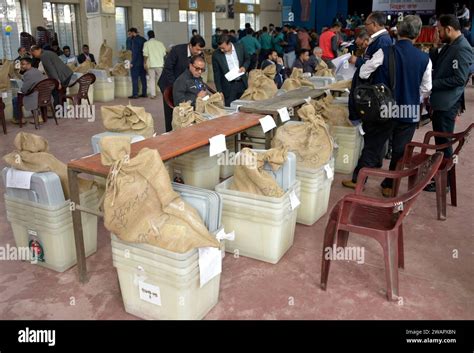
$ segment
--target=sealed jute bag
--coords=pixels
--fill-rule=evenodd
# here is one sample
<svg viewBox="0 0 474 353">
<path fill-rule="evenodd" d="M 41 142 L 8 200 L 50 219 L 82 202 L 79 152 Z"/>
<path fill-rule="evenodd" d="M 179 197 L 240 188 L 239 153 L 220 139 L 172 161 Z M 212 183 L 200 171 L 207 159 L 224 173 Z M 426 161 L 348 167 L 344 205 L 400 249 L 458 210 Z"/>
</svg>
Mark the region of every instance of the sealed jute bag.
<svg viewBox="0 0 474 353">
<path fill-rule="evenodd" d="M 10 75 L 12 64 L 10 61 L 7 60 L 6 59 L 0 67 L 0 92 L 2 92 L 6 91 L 10 89 Z"/>
<path fill-rule="evenodd" d="M 236 158 L 237 164 L 234 169 L 234 173 L 233 182 L 230 189 L 253 194 L 274 197 L 282 197 L 285 193 L 272 176 L 268 172 L 263 169 L 266 162 L 268 162 L 274 172 L 281 168 L 287 159 L 287 148 L 281 147 L 268 150 L 264 152 L 256 152 L 248 148 L 242 149 Z"/>
<path fill-rule="evenodd" d="M 130 158 L 130 137 L 124 136 L 108 136 L 100 140 L 102 165 L 111 166 L 107 181 L 104 202 L 104 224 L 107 229 L 124 241 L 138 243 L 147 243 L 173 252 L 184 253 L 198 247 L 219 247 L 219 242 L 207 230 L 197 211 L 181 199 L 178 193 L 173 190 L 168 173 L 157 150 L 145 148 L 140 151 L 134 158 Z"/>
<path fill-rule="evenodd" d="M 131 61 L 132 59 L 132 52 L 129 50 L 121 50 L 118 55 L 119 61 L 121 62 L 125 62 L 126 60 Z"/>
<path fill-rule="evenodd" d="M 285 80 L 281 88 L 286 91 L 289 91 L 297 89 L 306 86 L 313 88 L 314 88 L 314 84 L 309 81 L 303 77 L 303 69 L 295 68 L 294 68 L 289 78 Z"/>
<path fill-rule="evenodd" d="M 337 104 L 333 104 L 334 97 L 330 95 L 318 100 L 311 100 L 311 104 L 314 106 L 316 113 L 322 116 L 327 124 L 332 128 L 332 126 L 340 126 L 351 127 L 353 126 L 349 119 L 349 111 L 347 106 Z"/>
<path fill-rule="evenodd" d="M 322 60 L 321 59 L 319 63 L 315 69 L 315 76 L 324 77 L 334 77 L 334 74 L 332 70 L 328 68 L 327 64 Z"/>
<path fill-rule="evenodd" d="M 146 138 L 152 137 L 154 133 L 154 123 L 152 115 L 146 112 L 144 107 L 116 105 L 117 106 L 105 106 L 101 107 L 101 114 L 104 126 L 107 131 L 114 132 L 121 132 L 134 133 L 142 136 Z"/>
<path fill-rule="evenodd" d="M 21 132 L 16 135 L 14 142 L 15 150 L 3 157 L 6 163 L 13 168 L 24 171 L 36 172 L 54 172 L 59 176 L 64 194 L 67 200 L 69 197 L 69 190 L 67 172 L 67 166 L 50 153 L 48 141 L 42 137 L 29 133 Z M 79 178 L 79 187 L 80 191 L 84 191 L 89 190 L 94 182 Z"/>
<path fill-rule="evenodd" d="M 177 106 L 173 109 L 172 130 L 176 130 L 187 127 L 195 123 L 197 124 L 206 120 L 201 114 L 196 112 L 190 102 L 182 102 Z"/>
<path fill-rule="evenodd" d="M 350 89 L 352 85 L 352 80 L 340 80 L 342 81 L 338 81 L 324 88 L 336 90 L 341 90 Z"/>
<path fill-rule="evenodd" d="M 113 68 L 111 74 L 113 76 L 119 76 L 123 77 L 128 76 L 128 71 L 123 63 L 117 63 Z"/>
<path fill-rule="evenodd" d="M 85 61 L 77 66 L 77 67 L 73 64 L 69 64 L 70 68 L 75 72 L 84 74 L 88 72 L 90 69 L 94 69 L 96 66 L 94 63 L 89 60 L 87 60 Z"/>
<path fill-rule="evenodd" d="M 249 100 L 256 101 L 263 100 L 271 98 L 275 96 L 278 90 L 274 80 L 276 73 L 276 65 L 269 65 L 263 70 L 257 69 L 250 71 L 248 82 L 248 87 L 243 94 L 240 99 L 245 100 Z"/>
<path fill-rule="evenodd" d="M 200 114 L 208 114 L 213 117 L 217 117 L 222 116 L 228 114 L 224 109 L 224 97 L 222 93 L 216 93 L 211 95 L 205 100 L 199 96 L 196 100 L 196 107 L 195 111 Z"/>
<path fill-rule="evenodd" d="M 96 68 L 102 70 L 106 70 L 112 67 L 113 65 L 112 58 L 113 60 L 113 51 L 111 47 L 107 46 L 105 42 L 101 45 L 99 55 L 99 62 Z"/>
<path fill-rule="evenodd" d="M 275 136 L 272 142 L 272 147 L 277 148 L 286 147 L 290 151 L 296 154 L 298 166 L 305 168 L 312 169 L 316 169 L 324 165 L 332 158 L 333 150 L 333 142 L 326 125 L 323 119 L 317 115 L 313 106 L 307 103 L 298 110 L 298 114 L 304 123 L 300 124 L 286 124 L 278 128 Z"/>
</svg>

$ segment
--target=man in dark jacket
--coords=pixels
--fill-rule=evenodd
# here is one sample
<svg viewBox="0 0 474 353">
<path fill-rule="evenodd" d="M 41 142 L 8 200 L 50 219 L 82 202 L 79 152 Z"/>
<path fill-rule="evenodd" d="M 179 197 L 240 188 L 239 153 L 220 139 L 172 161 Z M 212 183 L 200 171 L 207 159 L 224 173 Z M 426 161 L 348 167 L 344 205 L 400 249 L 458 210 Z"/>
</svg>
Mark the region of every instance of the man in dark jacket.
<svg viewBox="0 0 474 353">
<path fill-rule="evenodd" d="M 261 69 L 263 70 L 268 66 L 272 65 L 276 65 L 276 74 L 274 80 L 278 88 L 282 88 L 281 87 L 283 83 L 286 78 L 285 68 L 283 62 L 283 58 L 279 57 L 277 51 L 273 48 L 268 54 L 266 59 L 262 62 Z"/>
<path fill-rule="evenodd" d="M 130 66 L 131 68 L 131 74 L 133 90 L 133 95 L 127 98 L 134 99 L 138 99 L 138 79 L 140 78 L 141 83 L 142 87 L 142 92 L 141 97 L 147 97 L 147 87 L 146 72 L 144 66 L 143 48 L 146 41 L 146 39 L 139 35 L 137 28 L 130 28 L 129 31 L 132 37 L 131 44 L 132 58 Z"/>
<path fill-rule="evenodd" d="M 444 15 L 439 18 L 437 27 L 439 35 L 440 41 L 445 44 L 439 52 L 434 51 L 432 56 L 433 64 L 433 86 L 430 101 L 433 110 L 432 121 L 434 131 L 453 133 L 455 125 L 455 120 L 460 110 L 462 103 L 464 93 L 464 89 L 469 77 L 470 67 L 473 61 L 473 52 L 472 48 L 462 33 L 460 24 L 457 18 L 453 15 Z M 436 144 L 443 144 L 448 142 L 447 138 L 435 137 Z M 435 184 L 433 182 L 424 189 L 427 191 L 436 191 Z M 445 157 L 450 157 L 453 152 L 452 147 L 444 150 Z"/>
<path fill-rule="evenodd" d="M 96 62 L 93 54 L 91 54 L 89 50 L 89 46 L 86 44 L 84 44 L 82 48 L 82 52 L 77 58 L 78 63 L 81 64 L 87 60 L 91 61 L 92 63 L 96 64 Z"/>
<path fill-rule="evenodd" d="M 165 59 L 164 67 L 158 83 L 163 96 L 165 91 L 168 87 L 172 87 L 175 81 L 184 71 L 188 69 L 190 58 L 195 55 L 201 55 L 206 45 L 205 40 L 199 35 L 197 36 L 193 36 L 188 44 L 175 45 Z M 165 125 L 166 131 L 172 131 L 172 110 L 166 103 L 163 97 L 163 102 L 165 117 Z"/>
<path fill-rule="evenodd" d="M 245 73 L 250 65 L 250 57 L 241 43 L 232 44 L 228 35 L 221 35 L 218 40 L 218 49 L 213 53 L 212 60 L 214 75 L 214 79 L 217 91 L 224 94 L 226 106 L 230 106 L 230 103 L 240 98 L 247 87 L 248 83 L 248 79 Z M 230 82 L 225 75 L 232 72 L 238 73 L 241 75 L 236 78 L 231 79 Z"/>
<path fill-rule="evenodd" d="M 174 105 L 176 106 L 184 102 L 190 101 L 192 106 L 195 106 L 196 99 L 199 97 L 204 98 L 207 94 L 207 86 L 203 81 L 201 76 L 206 69 L 205 59 L 201 56 L 193 56 L 190 60 L 189 68 L 178 77 L 173 86 L 173 97 Z"/>
</svg>

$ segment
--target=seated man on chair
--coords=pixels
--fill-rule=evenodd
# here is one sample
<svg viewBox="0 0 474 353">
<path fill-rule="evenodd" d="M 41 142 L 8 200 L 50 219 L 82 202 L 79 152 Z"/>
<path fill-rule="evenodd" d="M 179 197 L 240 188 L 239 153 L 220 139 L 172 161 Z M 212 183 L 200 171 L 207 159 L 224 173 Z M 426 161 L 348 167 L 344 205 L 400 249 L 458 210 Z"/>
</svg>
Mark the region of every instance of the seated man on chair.
<svg viewBox="0 0 474 353">
<path fill-rule="evenodd" d="M 176 106 L 184 102 L 190 101 L 193 107 L 194 107 L 198 97 L 204 97 L 208 95 L 208 86 L 203 81 L 201 76 L 206 69 L 206 65 L 204 57 L 199 55 L 196 55 L 191 57 L 188 69 L 183 72 L 176 80 L 173 85 L 173 97 L 174 105 Z"/>
<path fill-rule="evenodd" d="M 22 73 L 23 71 L 23 82 L 21 88 L 21 93 L 28 94 L 35 86 L 39 82 L 47 78 L 46 76 L 41 73 L 38 69 L 33 67 L 33 59 L 28 57 L 23 57 L 20 62 Z M 30 111 L 34 110 L 38 108 L 38 93 L 34 91 L 34 93 L 23 98 L 23 106 L 26 111 Z M 17 99 L 15 96 L 13 99 L 14 111 L 14 118 L 13 122 L 18 124 L 18 118 L 20 115 L 19 109 L 22 107 L 18 107 Z M 41 117 L 39 122 L 42 122 Z"/>
</svg>

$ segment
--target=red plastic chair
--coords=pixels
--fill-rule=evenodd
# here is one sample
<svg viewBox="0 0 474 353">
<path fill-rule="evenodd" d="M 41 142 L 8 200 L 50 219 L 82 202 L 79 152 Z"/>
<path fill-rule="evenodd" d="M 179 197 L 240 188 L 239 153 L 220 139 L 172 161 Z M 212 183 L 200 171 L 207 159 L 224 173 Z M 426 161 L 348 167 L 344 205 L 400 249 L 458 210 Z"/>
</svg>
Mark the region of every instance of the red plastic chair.
<svg viewBox="0 0 474 353">
<path fill-rule="evenodd" d="M 172 86 L 168 86 L 163 93 L 164 100 L 167 105 L 172 109 L 174 109 L 173 92 L 173 88 Z"/>
<path fill-rule="evenodd" d="M 0 96 L 0 121 L 1 121 L 4 134 L 7 134 L 6 120 L 5 115 L 5 111 L 4 113 L 5 107 L 5 103 L 4 105 L 3 100 Z"/>
<path fill-rule="evenodd" d="M 350 231 L 373 238 L 379 242 L 383 249 L 384 254 L 388 300 L 392 300 L 393 296 L 398 297 L 399 290 L 398 281 L 398 268 L 404 268 L 403 235 L 403 221 L 409 212 L 419 194 L 435 174 L 444 158 L 441 152 L 430 156 L 426 155 L 421 163 L 410 169 L 399 171 L 387 171 L 380 169 L 363 168 L 359 173 L 355 193 L 347 195 L 338 202 L 332 211 L 326 227 L 324 240 L 321 273 L 321 288 L 326 291 L 331 259 L 326 259 L 325 255 L 328 248 L 332 248 L 337 233 L 337 247 L 346 247 Z M 387 199 L 376 198 L 362 195 L 365 182 L 368 176 L 388 178 L 396 180 L 408 177 L 408 190 L 404 195 Z"/>
<path fill-rule="evenodd" d="M 88 94 L 90 86 L 96 81 L 96 76 L 91 73 L 86 73 L 80 77 L 72 84 L 68 87 L 70 88 L 78 84 L 79 88 L 77 93 L 73 95 L 66 95 L 66 100 L 71 99 L 74 105 L 80 105 L 83 99 L 87 100 L 88 104 L 91 105 Z"/>
<path fill-rule="evenodd" d="M 35 127 L 37 130 L 39 127 L 39 121 L 38 112 L 40 110 L 45 123 L 47 120 L 47 108 L 50 107 L 52 111 L 53 116 L 57 126 L 58 122 L 56 117 L 55 110 L 53 104 L 52 93 L 55 89 L 57 90 L 59 85 L 58 81 L 52 78 L 48 78 L 39 82 L 27 93 L 22 96 L 24 97 L 29 96 L 34 92 L 38 92 L 38 108 L 32 111 L 34 117 Z"/>
<path fill-rule="evenodd" d="M 460 152 L 466 141 L 471 131 L 474 127 L 474 122 L 465 131 L 458 133 L 446 133 L 430 131 L 425 134 L 424 143 L 412 142 L 406 145 L 403 158 L 396 167 L 399 170 L 412 167 L 420 162 L 429 151 L 443 150 L 443 149 L 457 145 L 452 156 L 448 158 L 443 158 L 441 165 L 434 178 L 436 183 L 437 215 L 439 220 L 446 220 L 447 201 L 447 182 L 449 177 L 451 203 L 453 207 L 457 207 L 456 166 Z M 451 141 L 442 145 L 431 145 L 430 140 L 434 137 L 442 137 L 451 139 Z M 397 195 L 399 187 L 399 181 L 394 184 L 394 195 Z M 422 150 L 418 153 L 414 153 L 415 148 L 419 148 Z"/>
</svg>

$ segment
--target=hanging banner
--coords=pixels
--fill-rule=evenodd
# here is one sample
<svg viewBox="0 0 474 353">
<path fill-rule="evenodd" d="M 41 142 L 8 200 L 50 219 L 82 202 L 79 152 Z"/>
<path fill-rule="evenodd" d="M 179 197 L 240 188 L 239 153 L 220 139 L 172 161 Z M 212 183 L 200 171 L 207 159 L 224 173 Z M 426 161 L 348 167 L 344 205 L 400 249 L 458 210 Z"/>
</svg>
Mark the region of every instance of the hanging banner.
<svg viewBox="0 0 474 353">
<path fill-rule="evenodd" d="M 373 0 L 372 11 L 393 12 L 415 11 L 418 12 L 434 12 L 436 8 L 436 0 L 413 0 L 409 1 L 391 0 Z"/>
</svg>

